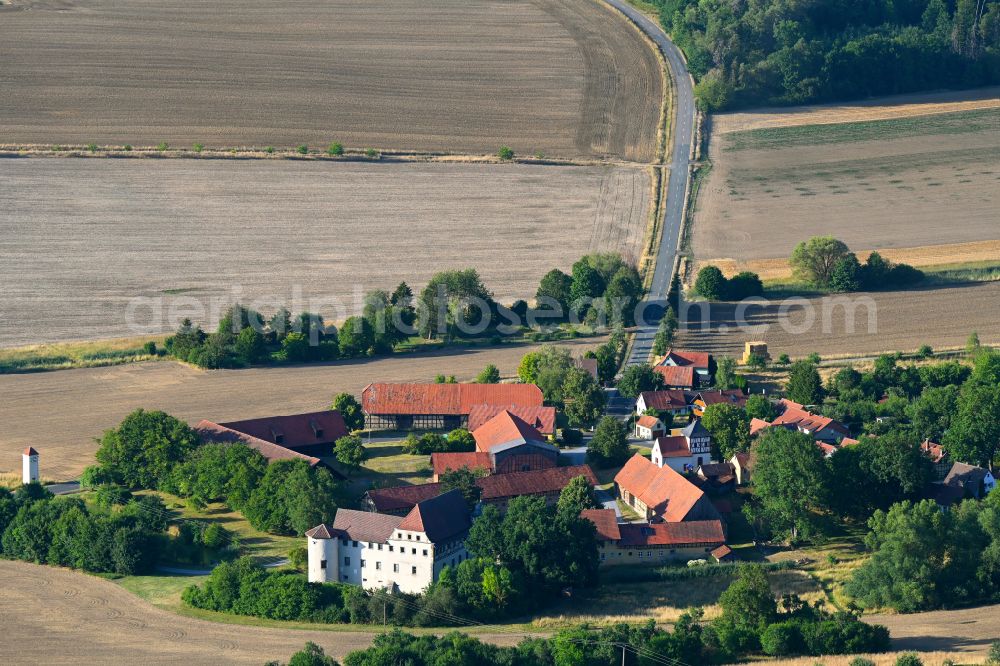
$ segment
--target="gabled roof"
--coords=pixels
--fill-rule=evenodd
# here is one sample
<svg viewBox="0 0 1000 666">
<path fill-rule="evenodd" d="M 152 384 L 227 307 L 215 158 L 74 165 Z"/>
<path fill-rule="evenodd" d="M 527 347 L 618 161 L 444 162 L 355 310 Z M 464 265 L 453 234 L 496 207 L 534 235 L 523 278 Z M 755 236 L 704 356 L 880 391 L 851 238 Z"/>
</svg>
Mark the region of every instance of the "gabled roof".
<svg viewBox="0 0 1000 666">
<path fill-rule="evenodd" d="M 374 489 L 367 491 L 367 495 L 376 512 L 392 512 L 410 509 L 420 502 L 438 496 L 442 490 L 440 482 L 423 484 Z"/>
<path fill-rule="evenodd" d="M 701 465 L 698 470 L 701 475 L 708 479 L 714 478 L 721 479 L 721 477 L 731 476 L 734 470 L 730 463 L 711 463 Z"/>
<path fill-rule="evenodd" d="M 545 443 L 545 438 L 539 431 L 509 411 L 503 410 L 487 422 L 472 432 L 473 437 L 475 438 L 477 450 L 483 452 L 488 452 L 495 447 L 506 444 L 513 443 L 523 444 L 531 442 Z"/>
<path fill-rule="evenodd" d="M 661 364 L 671 363 L 677 366 L 690 366 L 695 368 L 707 370 L 709 366 L 711 355 L 705 352 L 701 352 L 680 350 L 670 350 L 665 357 Z"/>
<path fill-rule="evenodd" d="M 650 415 L 642 415 L 637 418 L 636 423 L 639 426 L 649 429 L 653 429 L 663 425 L 658 418 Z"/>
<path fill-rule="evenodd" d="M 489 453 L 478 452 L 448 452 L 431 454 L 431 462 L 434 474 L 439 476 L 449 471 L 467 468 L 471 470 L 482 469 L 492 471 L 492 462 Z"/>
<path fill-rule="evenodd" d="M 332 443 L 349 433 L 341 414 L 334 409 L 292 415 L 276 416 L 222 423 L 222 426 L 278 445 L 277 438 L 281 437 L 280 445 L 292 449 L 304 446 Z"/>
<path fill-rule="evenodd" d="M 856 445 L 860 443 L 860 441 L 856 439 L 848 437 L 844 437 L 839 443 L 840 446 L 843 447 Z"/>
<path fill-rule="evenodd" d="M 778 402 L 785 409 L 770 425 L 786 425 L 793 426 L 798 429 L 814 433 L 824 430 L 829 430 L 846 436 L 850 436 L 850 431 L 843 425 L 831 418 L 809 412 L 801 405 L 785 399 Z"/>
<path fill-rule="evenodd" d="M 731 404 L 741 408 L 746 406 L 747 396 L 739 389 L 731 389 L 729 390 L 711 390 L 699 392 L 698 397 L 706 406 L 714 404 Z"/>
<path fill-rule="evenodd" d="M 24 455 L 32 456 L 39 455 L 37 451 L 32 447 L 28 446 L 24 451 Z"/>
<path fill-rule="evenodd" d="M 615 482 L 669 522 L 680 522 L 704 496 L 704 492 L 668 466 L 658 467 L 640 454 L 635 454 L 615 476 Z"/>
<path fill-rule="evenodd" d="M 599 483 L 589 465 L 579 465 L 501 474 L 495 474 L 478 480 L 477 484 L 482 490 L 481 496 L 484 501 L 505 499 L 523 495 L 541 494 L 561 491 L 574 477 L 583 476 L 594 486 Z"/>
<path fill-rule="evenodd" d="M 338 538 L 340 533 L 337 531 L 332 529 L 332 527 L 325 524 L 321 524 L 305 532 L 305 536 L 317 539 L 325 539 Z"/>
<path fill-rule="evenodd" d="M 927 438 L 920 446 L 921 451 L 930 458 L 933 463 L 939 463 L 947 456 L 946 452 L 940 444 L 932 442 Z"/>
<path fill-rule="evenodd" d="M 815 443 L 820 449 L 827 458 L 833 455 L 837 451 L 837 447 L 825 442 L 819 440 L 815 440 Z"/>
<path fill-rule="evenodd" d="M 688 439 L 681 435 L 666 436 L 659 437 L 654 444 L 653 448 L 659 451 L 661 457 L 685 457 L 691 455 Z"/>
<path fill-rule="evenodd" d="M 270 462 L 278 460 L 301 459 L 314 466 L 320 463 L 319 459 L 296 452 L 281 445 L 275 444 L 203 419 L 194 428 L 204 442 L 217 443 L 241 443 L 259 452 Z"/>
<path fill-rule="evenodd" d="M 664 385 L 668 387 L 679 387 L 690 388 L 695 386 L 695 368 L 692 366 L 681 366 L 683 367 L 658 365 L 652 368 L 662 376 Z"/>
<path fill-rule="evenodd" d="M 398 526 L 399 530 L 423 532 L 432 543 L 441 543 L 468 530 L 471 524 L 467 505 L 460 490 L 454 489 L 416 504 Z"/>
<path fill-rule="evenodd" d="M 722 545 L 725 541 L 721 520 L 707 520 L 705 521 L 671 522 L 650 524 L 640 523 L 627 523 L 619 526 L 621 537 L 619 545 L 640 547 L 658 545 L 666 545 L 679 547 L 698 544 Z"/>
<path fill-rule="evenodd" d="M 390 414 L 468 415 L 474 406 L 483 404 L 504 405 L 542 406 L 543 400 L 541 390 L 532 384 L 404 384 L 377 383 L 366 386 L 362 393 L 362 410 L 368 414 Z"/>
<path fill-rule="evenodd" d="M 496 405 L 481 404 L 473 406 L 468 416 L 468 430 L 474 431 L 502 411 L 506 410 L 518 417 L 545 435 L 555 434 L 556 428 L 556 408 L 551 406 Z"/>
<path fill-rule="evenodd" d="M 579 357 L 574 362 L 575 366 L 589 373 L 595 380 L 598 379 L 598 362 L 596 358 Z"/>
<path fill-rule="evenodd" d="M 402 517 L 370 512 L 345 509 L 338 509 L 332 527 L 335 531 L 352 540 L 381 543 L 386 541 L 403 520 Z"/>
<path fill-rule="evenodd" d="M 749 425 L 750 431 L 750 435 L 755 435 L 761 431 L 771 426 L 771 424 L 765 420 L 754 417 L 751 420 Z"/>
<path fill-rule="evenodd" d="M 965 486 L 971 483 L 977 484 L 982 482 L 986 477 L 989 472 L 983 468 L 959 462 L 954 463 L 943 481 L 945 485 L 955 486 L 958 485 Z"/>
<path fill-rule="evenodd" d="M 733 459 L 734 457 L 742 469 L 747 469 L 750 463 L 751 459 L 749 452 L 740 452 L 734 455 Z"/>
<path fill-rule="evenodd" d="M 580 517 L 591 521 L 595 525 L 597 534 L 599 539 L 607 541 L 618 541 L 621 537 L 618 523 L 616 513 L 614 509 L 587 509 L 580 512 Z"/>
<path fill-rule="evenodd" d="M 674 390 L 650 391 L 642 392 L 641 395 L 643 402 L 647 408 L 652 408 L 658 410 L 672 410 L 685 409 L 688 405 L 684 392 L 681 390 L 672 389 Z"/>
<path fill-rule="evenodd" d="M 710 433 L 702 424 L 700 419 L 695 418 L 684 428 L 680 432 L 689 439 L 694 438 L 700 438 L 711 437 Z"/>
<path fill-rule="evenodd" d="M 726 545 L 722 545 L 713 550 L 710 554 L 717 560 L 721 561 L 728 557 L 732 556 L 732 550 Z"/>
</svg>

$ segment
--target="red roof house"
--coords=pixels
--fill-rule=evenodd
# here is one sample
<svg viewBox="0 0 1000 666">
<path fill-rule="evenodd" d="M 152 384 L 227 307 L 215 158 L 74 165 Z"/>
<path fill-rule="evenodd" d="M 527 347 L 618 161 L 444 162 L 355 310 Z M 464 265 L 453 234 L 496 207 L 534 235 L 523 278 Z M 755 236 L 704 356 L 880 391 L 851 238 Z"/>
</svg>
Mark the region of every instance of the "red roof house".
<svg viewBox="0 0 1000 666">
<path fill-rule="evenodd" d="M 477 405 L 511 405 L 523 407 L 540 407 L 544 404 L 541 390 L 533 384 L 399 384 L 377 383 L 368 385 L 362 392 L 362 408 L 366 416 L 366 425 L 373 429 L 398 429 L 425 428 L 430 429 L 467 427 L 469 414 Z"/>
<path fill-rule="evenodd" d="M 635 454 L 616 475 L 614 480 L 621 499 L 647 519 L 675 522 L 719 519 L 718 513 L 704 492 L 679 473 L 668 466 L 658 467 L 640 454 Z"/>
</svg>

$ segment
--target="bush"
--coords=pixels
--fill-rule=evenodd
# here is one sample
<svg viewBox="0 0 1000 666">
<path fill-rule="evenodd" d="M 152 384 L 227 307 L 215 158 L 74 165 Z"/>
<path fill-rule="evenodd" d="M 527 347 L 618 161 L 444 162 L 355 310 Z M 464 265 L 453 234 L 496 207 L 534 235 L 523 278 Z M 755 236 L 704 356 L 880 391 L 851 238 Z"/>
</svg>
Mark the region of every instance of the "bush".
<svg viewBox="0 0 1000 666">
<path fill-rule="evenodd" d="M 923 666 L 922 660 L 918 657 L 916 653 L 904 653 L 897 658 L 895 662 L 895 666 Z"/>
<path fill-rule="evenodd" d="M 264 148 L 264 152 L 270 154 L 274 153 L 274 147 L 272 146 L 268 146 Z"/>
<path fill-rule="evenodd" d="M 92 465 L 85 468 L 80 479 L 80 485 L 84 488 L 95 488 L 104 484 L 109 484 L 114 482 L 113 474 L 107 469 L 99 465 Z"/>
<path fill-rule="evenodd" d="M 561 434 L 562 442 L 567 446 L 578 446 L 582 444 L 583 440 L 583 435 L 580 430 L 573 428 L 563 428 Z"/>
<path fill-rule="evenodd" d="M 873 660 L 863 657 L 855 657 L 849 662 L 849 666 L 877 666 Z"/>
<path fill-rule="evenodd" d="M 340 143 L 335 142 L 330 144 L 327 151 L 330 156 L 340 156 L 344 154 L 344 146 Z"/>
<path fill-rule="evenodd" d="M 502 160 L 511 160 L 515 157 L 514 152 L 510 147 L 504 145 L 499 148 L 497 153 L 497 157 Z"/>
<path fill-rule="evenodd" d="M 308 148 L 305 144 L 297 146 L 296 151 L 298 154 L 302 155 L 306 155 L 308 152 Z"/>
<path fill-rule="evenodd" d="M 89 152 L 94 153 L 97 151 L 98 147 L 95 143 L 92 143 L 88 144 L 87 148 Z"/>
<path fill-rule="evenodd" d="M 204 145 L 200 143 L 195 143 L 193 146 L 193 151 L 197 153 L 199 153 L 203 151 L 204 147 Z"/>
<path fill-rule="evenodd" d="M 126 489 L 116 485 L 107 484 L 99 486 L 96 492 L 95 499 L 98 504 L 104 507 L 108 507 L 127 504 L 132 498 L 132 494 Z"/>
<path fill-rule="evenodd" d="M 365 150 L 365 155 L 370 158 L 377 158 L 379 157 L 379 153 L 376 149 L 372 148 L 369 148 Z"/>
<path fill-rule="evenodd" d="M 804 651 L 804 643 L 801 631 L 797 622 L 793 621 L 785 621 L 769 625 L 762 633 L 760 639 L 762 649 L 767 654 L 773 656 L 788 656 L 800 654 Z"/>
<path fill-rule="evenodd" d="M 147 341 L 143 346 L 143 352 L 148 355 L 157 355 L 157 347 L 155 341 Z"/>
<path fill-rule="evenodd" d="M 131 151 L 132 151 L 133 147 L 129 144 L 125 144 L 123 147 L 123 150 L 128 152 Z"/>
<path fill-rule="evenodd" d="M 169 147 L 167 143 L 168 142 L 162 142 L 156 146 L 156 149 L 161 152 L 167 151 Z"/>
</svg>

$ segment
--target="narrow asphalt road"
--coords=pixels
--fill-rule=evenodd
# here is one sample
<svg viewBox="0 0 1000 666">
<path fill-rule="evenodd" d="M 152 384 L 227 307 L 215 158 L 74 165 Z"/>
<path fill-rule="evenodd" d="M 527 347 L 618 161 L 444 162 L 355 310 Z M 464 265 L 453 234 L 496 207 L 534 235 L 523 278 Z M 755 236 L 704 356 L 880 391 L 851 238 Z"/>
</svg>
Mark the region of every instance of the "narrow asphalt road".
<svg viewBox="0 0 1000 666">
<path fill-rule="evenodd" d="M 623 13 L 644 31 L 658 46 L 664 55 L 674 81 L 672 155 L 670 164 L 660 247 L 657 256 L 650 291 L 646 299 L 646 304 L 664 306 L 673 271 L 674 260 L 677 255 L 685 206 L 696 114 L 692 82 L 683 56 L 659 25 L 622 0 L 606 0 L 606 2 Z M 647 322 L 637 331 L 627 365 L 646 362 L 650 355 L 661 308 L 647 307 Z"/>
</svg>

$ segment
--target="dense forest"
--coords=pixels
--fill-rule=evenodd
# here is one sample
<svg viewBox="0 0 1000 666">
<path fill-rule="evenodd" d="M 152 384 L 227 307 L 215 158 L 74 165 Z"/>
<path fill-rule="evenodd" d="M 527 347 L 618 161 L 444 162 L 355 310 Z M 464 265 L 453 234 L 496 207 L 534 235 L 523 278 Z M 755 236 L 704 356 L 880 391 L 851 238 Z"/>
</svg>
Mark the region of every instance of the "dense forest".
<svg viewBox="0 0 1000 666">
<path fill-rule="evenodd" d="M 1000 82 L 1000 0 L 653 0 L 660 8 L 662 24 L 685 54 L 696 83 L 696 93 L 702 109 L 712 111 L 762 104 L 792 104 L 893 94 L 945 88 L 958 89 Z"/>
</svg>

